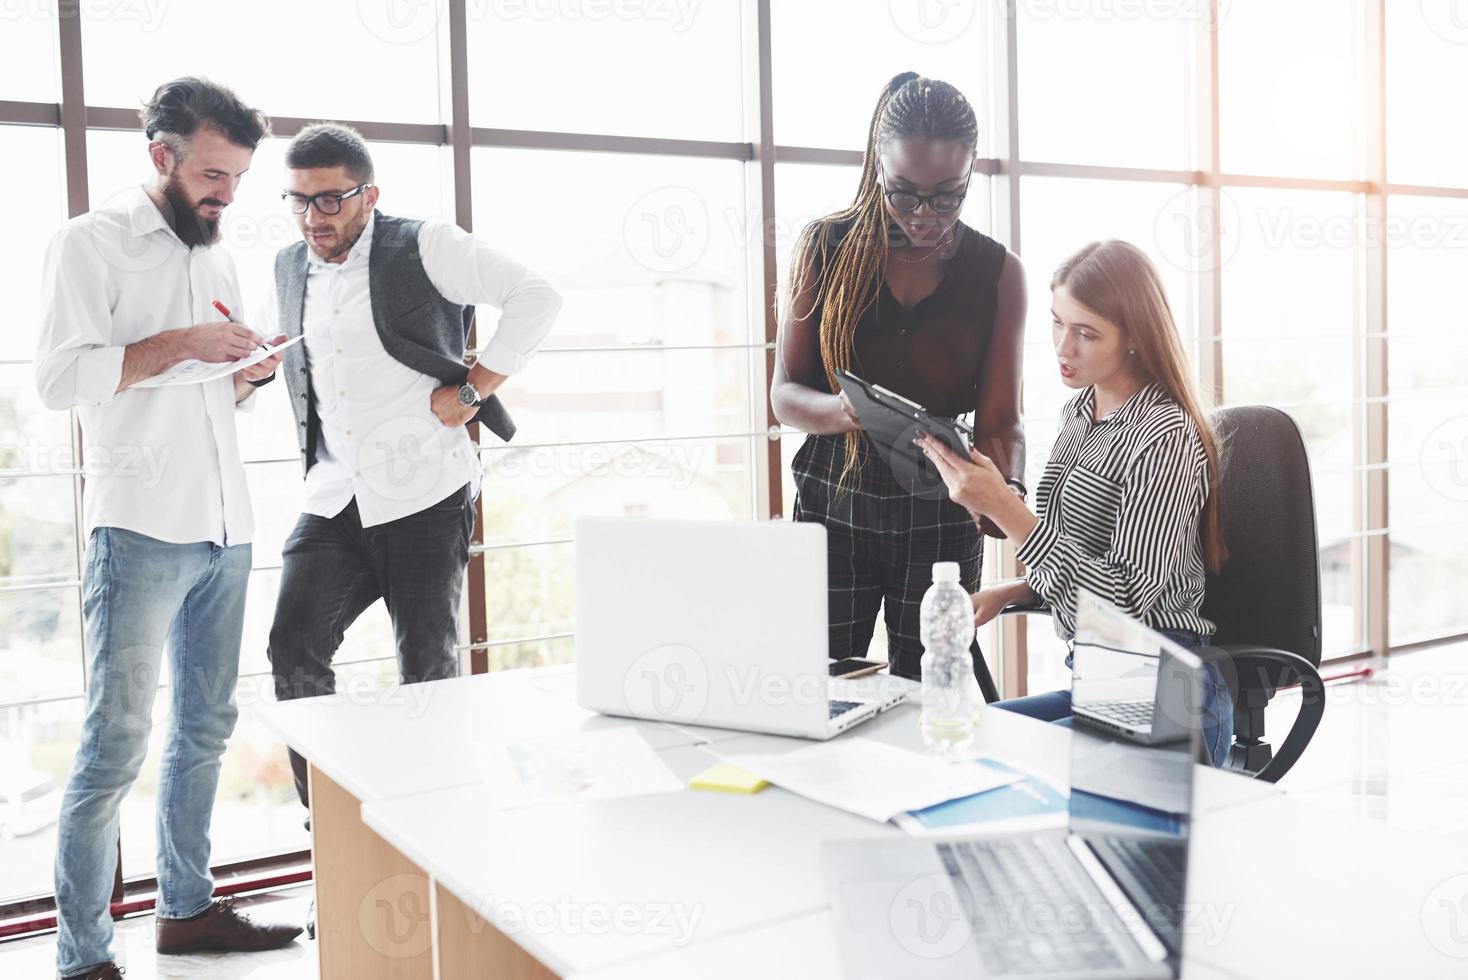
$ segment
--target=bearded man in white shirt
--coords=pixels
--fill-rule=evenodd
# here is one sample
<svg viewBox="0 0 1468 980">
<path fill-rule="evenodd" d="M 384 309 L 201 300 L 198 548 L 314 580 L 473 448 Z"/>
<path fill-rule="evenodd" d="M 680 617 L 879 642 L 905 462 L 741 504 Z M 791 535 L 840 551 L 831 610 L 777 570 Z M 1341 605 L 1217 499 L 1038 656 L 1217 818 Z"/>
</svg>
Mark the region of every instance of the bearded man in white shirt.
<svg viewBox="0 0 1468 980">
<path fill-rule="evenodd" d="M 305 339 L 287 350 L 284 365 L 306 481 L 304 510 L 283 548 L 283 568 L 269 647 L 277 698 L 284 700 L 334 692 L 332 660 L 348 626 L 381 597 L 393 624 L 401 681 L 408 684 L 458 675 L 459 610 L 483 469 L 466 424 L 479 421 L 504 441 L 515 427 L 494 393 L 512 373 L 523 370 L 552 326 L 562 299 L 546 280 L 453 224 L 396 218 L 375 210 L 380 194 L 367 144 L 355 130 L 328 122 L 302 130 L 287 148 L 285 200 L 304 237 L 278 254 L 275 268 L 276 314 L 282 334 Z M 469 367 L 465 357 L 469 322 L 478 303 L 501 310 L 497 328 Z M 306 763 L 290 753 L 300 800 L 309 805 Z"/>
<path fill-rule="evenodd" d="M 141 112 L 153 174 L 149 182 L 110 204 L 69 221 L 50 241 L 43 274 L 42 325 L 36 360 L 37 385 L 44 405 L 55 410 L 77 409 L 85 445 L 84 531 L 87 541 L 82 587 L 88 681 L 82 734 L 60 812 L 56 865 L 59 974 L 96 980 L 121 976 L 113 957 L 109 900 L 116 872 L 119 806 L 144 762 L 163 653 L 168 650 L 171 712 L 157 795 L 157 948 L 162 953 L 273 948 L 292 941 L 299 928 L 256 924 L 213 895 L 209 832 L 221 756 L 238 714 L 234 696 L 251 551 L 252 519 L 233 417 L 274 369 L 278 356 L 209 382 L 152 386 L 146 382 L 186 360 L 227 363 L 255 352 L 262 338 L 242 323 L 219 319 L 215 301 L 242 316 L 237 277 L 229 252 L 218 246 L 220 221 L 269 123 L 224 87 L 193 77 L 162 84 Z M 161 474 L 126 465 L 140 452 L 159 462 Z"/>
</svg>

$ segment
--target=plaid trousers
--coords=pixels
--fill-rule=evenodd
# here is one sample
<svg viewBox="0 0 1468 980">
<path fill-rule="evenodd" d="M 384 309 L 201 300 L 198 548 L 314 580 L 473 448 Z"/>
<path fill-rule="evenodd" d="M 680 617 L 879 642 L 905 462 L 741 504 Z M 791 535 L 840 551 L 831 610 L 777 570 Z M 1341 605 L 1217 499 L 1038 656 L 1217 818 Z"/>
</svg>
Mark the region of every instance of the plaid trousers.
<svg viewBox="0 0 1468 980">
<path fill-rule="evenodd" d="M 904 488 L 863 434 L 858 455 L 859 482 L 838 490 L 837 484 L 846 456 L 844 435 L 808 435 L 791 463 L 797 493 L 793 519 L 822 523 L 827 529 L 829 656 L 834 659 L 867 656 L 879 609 L 883 610 L 888 636 L 888 659 L 894 674 L 918 680 L 923 650 L 920 637 L 920 603 L 932 580 L 932 565 L 943 560 L 960 564 L 960 583 L 970 594 L 978 589 L 982 565 L 983 537 L 969 513 L 949 500 L 917 497 Z"/>
</svg>

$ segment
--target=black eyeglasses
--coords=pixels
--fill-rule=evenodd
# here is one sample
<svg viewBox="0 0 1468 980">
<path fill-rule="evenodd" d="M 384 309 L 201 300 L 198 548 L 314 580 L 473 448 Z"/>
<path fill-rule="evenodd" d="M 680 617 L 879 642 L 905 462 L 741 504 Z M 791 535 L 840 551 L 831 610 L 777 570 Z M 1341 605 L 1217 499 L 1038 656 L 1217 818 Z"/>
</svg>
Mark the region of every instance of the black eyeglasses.
<svg viewBox="0 0 1468 980">
<path fill-rule="evenodd" d="M 960 210 L 965 199 L 972 173 L 970 173 L 961 190 L 942 192 L 926 195 L 904 190 L 886 190 L 885 170 L 882 171 L 884 195 L 890 206 L 895 210 L 902 213 L 914 213 L 927 203 L 935 213 L 950 214 Z"/>
<path fill-rule="evenodd" d="M 286 201 L 292 213 L 299 215 L 306 214 L 313 202 L 320 214 L 327 215 L 334 215 L 340 212 L 344 200 L 360 194 L 373 185 L 364 183 L 344 193 L 324 192 L 307 197 L 287 191 L 281 193 L 281 198 Z"/>
</svg>

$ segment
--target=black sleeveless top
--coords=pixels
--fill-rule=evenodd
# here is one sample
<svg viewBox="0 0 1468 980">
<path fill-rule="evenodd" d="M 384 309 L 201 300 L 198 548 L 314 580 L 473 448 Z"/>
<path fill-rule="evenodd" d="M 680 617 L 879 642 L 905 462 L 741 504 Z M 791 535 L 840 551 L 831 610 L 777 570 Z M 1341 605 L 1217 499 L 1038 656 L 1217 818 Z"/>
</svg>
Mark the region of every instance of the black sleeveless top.
<svg viewBox="0 0 1468 980">
<path fill-rule="evenodd" d="M 998 284 L 1008 250 L 1002 244 L 960 222 L 956 227 L 960 236 L 955 253 L 943 260 L 946 274 L 933 293 L 906 311 L 890 291 L 884 278 L 876 299 L 864 311 L 855 329 L 853 372 L 868 381 L 900 394 L 933 412 L 952 417 L 976 412 L 980 395 L 979 384 L 994 329 Z M 850 221 L 832 226 L 829 232 L 832 251 L 850 228 Z M 820 303 L 811 312 L 817 324 L 823 311 Z M 829 393 L 823 373 L 817 384 Z M 818 277 L 825 271 L 818 265 L 813 271 Z"/>
</svg>

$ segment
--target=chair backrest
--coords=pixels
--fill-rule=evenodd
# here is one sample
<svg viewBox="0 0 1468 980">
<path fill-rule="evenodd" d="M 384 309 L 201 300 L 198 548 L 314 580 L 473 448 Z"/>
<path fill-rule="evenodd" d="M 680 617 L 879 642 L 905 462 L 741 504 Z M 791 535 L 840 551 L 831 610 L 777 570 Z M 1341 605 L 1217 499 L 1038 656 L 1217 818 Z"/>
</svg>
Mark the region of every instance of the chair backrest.
<svg viewBox="0 0 1468 980">
<path fill-rule="evenodd" d="M 1303 438 L 1295 422 L 1283 412 L 1266 406 L 1243 406 L 1221 410 L 1215 418 L 1221 446 L 1221 517 L 1229 558 L 1221 574 L 1208 576 L 1202 613 L 1219 627 L 1212 642 L 1217 646 L 1252 645 L 1289 651 L 1318 666 L 1321 658 L 1321 605 L 1319 559 L 1311 477 Z"/>
</svg>

